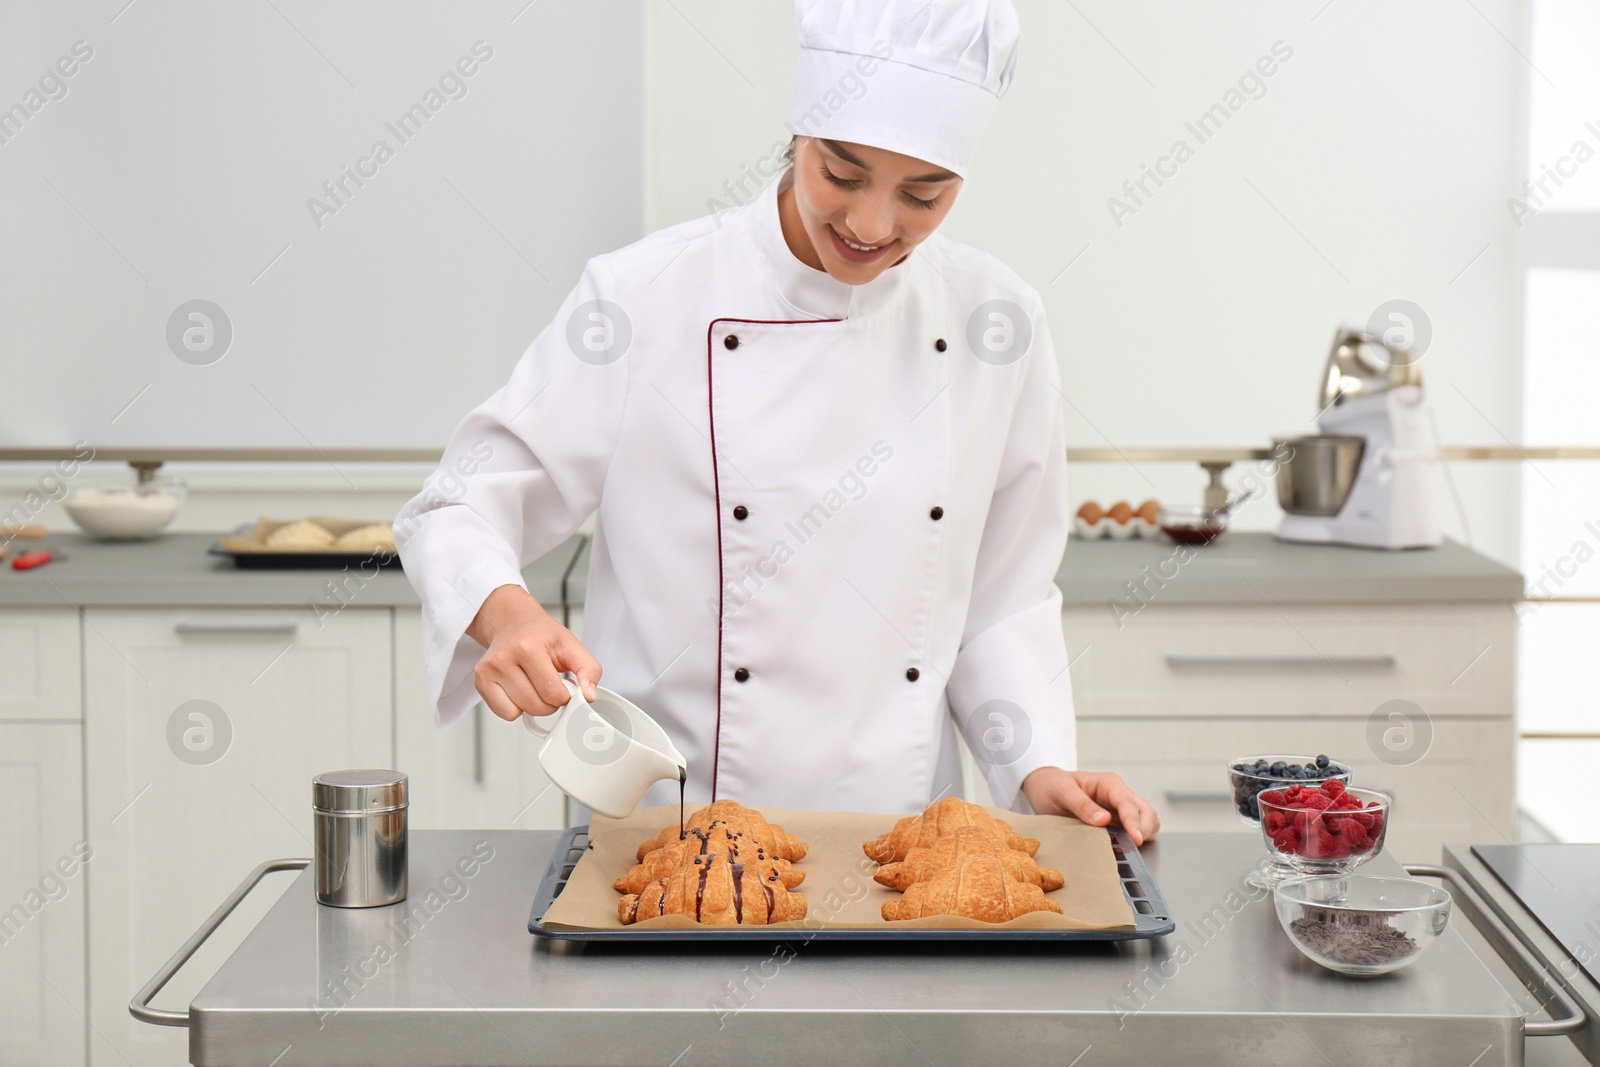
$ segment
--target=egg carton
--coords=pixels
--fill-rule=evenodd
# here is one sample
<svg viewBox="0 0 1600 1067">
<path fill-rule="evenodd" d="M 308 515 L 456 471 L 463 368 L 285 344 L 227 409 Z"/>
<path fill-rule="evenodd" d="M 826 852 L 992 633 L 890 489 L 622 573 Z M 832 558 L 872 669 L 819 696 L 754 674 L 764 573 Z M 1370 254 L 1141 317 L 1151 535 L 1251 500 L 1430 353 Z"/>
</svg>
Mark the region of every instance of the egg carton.
<svg viewBox="0 0 1600 1067">
<path fill-rule="evenodd" d="M 1113 518 L 1108 508 L 1098 520 L 1091 522 L 1080 515 L 1074 517 L 1074 528 L 1077 536 L 1086 540 L 1109 538 L 1115 540 L 1127 540 L 1135 538 L 1154 538 L 1162 532 L 1158 522 L 1146 520 L 1135 510 L 1127 522 L 1120 522 Z"/>
</svg>

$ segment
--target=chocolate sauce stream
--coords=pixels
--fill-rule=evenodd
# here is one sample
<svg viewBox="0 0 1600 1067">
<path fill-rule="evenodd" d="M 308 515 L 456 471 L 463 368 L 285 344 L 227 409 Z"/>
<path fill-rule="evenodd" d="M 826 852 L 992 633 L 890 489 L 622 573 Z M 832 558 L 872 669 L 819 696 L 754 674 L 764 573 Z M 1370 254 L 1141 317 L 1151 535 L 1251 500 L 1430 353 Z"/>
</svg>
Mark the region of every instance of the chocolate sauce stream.
<svg viewBox="0 0 1600 1067">
<path fill-rule="evenodd" d="M 686 836 L 685 829 L 685 802 L 686 768 L 680 767 L 679 771 L 680 781 L 680 833 L 679 840 L 683 840 Z"/>
<path fill-rule="evenodd" d="M 736 923 L 742 924 L 742 882 L 745 868 L 744 864 L 735 862 L 730 864 L 733 875 L 733 893 L 736 916 Z"/>
</svg>

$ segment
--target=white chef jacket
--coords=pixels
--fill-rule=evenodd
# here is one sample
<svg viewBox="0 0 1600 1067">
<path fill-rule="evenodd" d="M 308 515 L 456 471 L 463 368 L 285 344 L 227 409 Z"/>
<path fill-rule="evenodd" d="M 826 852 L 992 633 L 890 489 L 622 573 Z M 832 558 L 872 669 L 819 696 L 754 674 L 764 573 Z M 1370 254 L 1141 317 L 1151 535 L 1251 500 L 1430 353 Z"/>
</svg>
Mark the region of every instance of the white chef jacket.
<svg viewBox="0 0 1600 1067">
<path fill-rule="evenodd" d="M 404 569 L 422 600 L 427 673 L 441 728 L 453 724 L 476 700 L 473 670 L 484 649 L 464 632 L 488 593 L 502 584 L 522 585 L 521 567 L 564 541 L 597 511 L 581 639 L 604 668 L 603 682 L 660 721 L 688 762 L 688 797 L 812 809 L 909 812 L 962 787 L 958 738 L 970 738 L 996 802 L 1028 811 L 1019 783 L 1038 766 L 1076 767 L 1074 720 L 1056 577 L 1070 523 L 1059 369 L 1038 293 L 995 258 L 935 234 L 870 283 L 852 286 L 801 263 L 784 243 L 776 200 L 788 171 L 744 207 L 677 225 L 589 261 L 574 291 L 518 362 L 508 383 L 462 420 L 434 474 L 395 522 Z M 674 783 L 658 783 L 646 803 L 676 801 Z M 994 307 L 1020 312 L 1020 323 L 988 317 Z"/>
</svg>

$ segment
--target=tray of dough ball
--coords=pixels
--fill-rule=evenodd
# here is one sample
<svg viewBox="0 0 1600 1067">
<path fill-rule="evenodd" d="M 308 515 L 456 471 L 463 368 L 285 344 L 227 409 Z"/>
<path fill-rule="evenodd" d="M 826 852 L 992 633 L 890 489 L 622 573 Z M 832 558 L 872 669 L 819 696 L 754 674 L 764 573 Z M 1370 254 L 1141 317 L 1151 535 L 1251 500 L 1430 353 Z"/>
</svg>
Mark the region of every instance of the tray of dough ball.
<svg viewBox="0 0 1600 1067">
<path fill-rule="evenodd" d="M 228 558 L 240 569 L 286 569 L 363 567 L 398 568 L 400 564 L 389 523 L 321 517 L 293 520 L 259 519 L 254 526 L 246 526 L 220 538 L 209 549 L 210 554 Z"/>
</svg>

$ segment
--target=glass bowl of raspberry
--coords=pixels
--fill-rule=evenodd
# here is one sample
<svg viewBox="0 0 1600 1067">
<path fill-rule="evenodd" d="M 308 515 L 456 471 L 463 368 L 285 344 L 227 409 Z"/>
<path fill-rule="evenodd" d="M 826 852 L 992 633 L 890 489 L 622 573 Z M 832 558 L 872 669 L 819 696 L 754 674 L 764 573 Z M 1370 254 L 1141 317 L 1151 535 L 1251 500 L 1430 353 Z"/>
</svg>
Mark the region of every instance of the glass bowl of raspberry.
<svg viewBox="0 0 1600 1067">
<path fill-rule="evenodd" d="M 1381 791 L 1348 787 L 1335 778 L 1315 785 L 1295 784 L 1262 792 L 1257 798 L 1262 814 L 1261 828 L 1271 859 L 1300 875 L 1346 874 L 1379 853 L 1383 847 L 1392 798 Z"/>
<path fill-rule="evenodd" d="M 1326 753 L 1314 756 L 1282 755 L 1242 756 L 1229 761 L 1230 784 L 1235 811 L 1241 822 L 1252 828 L 1260 826 L 1260 813 L 1257 797 L 1265 790 L 1282 788 L 1295 783 L 1314 785 L 1329 779 L 1336 779 L 1348 785 L 1352 774 L 1350 764 L 1330 758 Z"/>
</svg>

